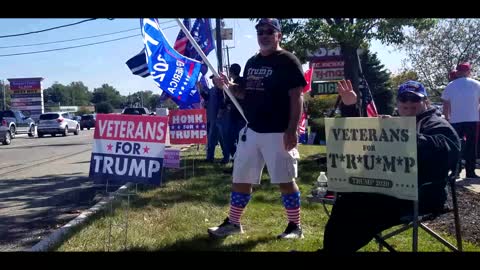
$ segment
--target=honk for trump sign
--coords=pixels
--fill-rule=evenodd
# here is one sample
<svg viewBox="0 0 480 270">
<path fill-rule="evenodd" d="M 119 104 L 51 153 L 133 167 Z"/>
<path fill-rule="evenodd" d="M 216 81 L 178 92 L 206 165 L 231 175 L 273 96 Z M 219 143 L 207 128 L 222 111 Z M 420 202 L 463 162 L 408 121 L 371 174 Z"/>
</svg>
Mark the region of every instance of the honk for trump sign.
<svg viewBox="0 0 480 270">
<path fill-rule="evenodd" d="M 207 126 L 206 109 L 193 109 L 191 110 L 178 110 L 170 111 L 169 120 L 169 124 L 170 144 L 207 144 Z"/>
<path fill-rule="evenodd" d="M 91 158 L 90 169 L 90 177 L 97 183 L 103 184 L 107 183 L 116 183 L 116 184 L 129 182 L 138 183 L 145 183 L 159 185 L 161 180 L 161 175 L 165 146 L 166 133 L 168 121 L 168 117 L 154 116 L 97 114 L 97 118 L 94 135 L 94 144 Z"/>
<path fill-rule="evenodd" d="M 329 182 L 329 190 L 340 192 L 360 192 L 379 193 L 396 197 L 402 199 L 414 200 L 418 199 L 417 186 L 418 181 L 416 124 L 415 117 L 403 117 L 399 118 L 325 118 L 325 126 L 327 145 L 327 166 Z"/>
</svg>

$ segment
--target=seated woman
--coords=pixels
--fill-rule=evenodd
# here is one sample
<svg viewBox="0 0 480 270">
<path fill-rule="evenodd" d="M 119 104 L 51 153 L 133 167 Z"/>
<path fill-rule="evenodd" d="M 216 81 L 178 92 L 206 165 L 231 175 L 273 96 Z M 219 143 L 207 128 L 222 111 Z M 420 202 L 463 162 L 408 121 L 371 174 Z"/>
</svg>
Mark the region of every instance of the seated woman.
<svg viewBox="0 0 480 270">
<path fill-rule="evenodd" d="M 447 121 L 441 118 L 439 111 L 435 108 L 431 107 L 424 87 L 420 82 L 409 81 L 399 86 L 397 98 L 397 108 L 400 116 L 416 116 L 417 128 L 417 151 L 418 173 L 419 199 L 419 214 L 437 213 L 444 209 L 444 205 L 446 201 L 446 178 L 450 170 L 454 169 L 459 161 L 460 141 L 455 131 Z M 324 233 L 324 252 L 355 252 L 370 242 L 375 235 L 393 226 L 401 224 L 401 217 L 408 216 L 413 216 L 413 201 L 399 199 L 381 194 L 367 193 L 338 193 L 336 201 Z M 345 103 L 343 116 L 358 116 L 358 110 L 355 110 L 356 96 L 349 81 L 341 81 L 339 85 L 339 93 Z"/>
</svg>

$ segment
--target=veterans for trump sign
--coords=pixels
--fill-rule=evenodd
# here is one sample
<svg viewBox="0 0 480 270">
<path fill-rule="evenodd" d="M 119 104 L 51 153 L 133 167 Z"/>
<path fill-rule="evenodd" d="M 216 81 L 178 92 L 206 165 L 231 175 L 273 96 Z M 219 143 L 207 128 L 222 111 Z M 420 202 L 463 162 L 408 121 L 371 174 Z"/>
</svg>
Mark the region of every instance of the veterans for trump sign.
<svg viewBox="0 0 480 270">
<path fill-rule="evenodd" d="M 159 185 L 161 180 L 161 175 L 165 146 L 166 133 L 168 118 L 157 116 L 121 115 L 97 114 L 97 118 L 94 135 L 94 145 L 92 153 L 90 168 L 90 177 L 97 183 L 124 183 L 129 182 Z"/>
<path fill-rule="evenodd" d="M 384 119 L 378 118 L 359 118 L 325 118 L 325 124 L 327 147 L 327 167 L 329 179 L 329 189 L 338 192 L 361 192 L 380 193 L 402 199 L 414 200 L 418 199 L 417 186 L 418 181 L 416 125 L 415 117 L 388 118 Z"/>
<path fill-rule="evenodd" d="M 207 144 L 207 126 L 206 109 L 192 109 L 190 110 L 176 110 L 170 111 L 169 120 L 169 124 L 170 144 Z"/>
</svg>

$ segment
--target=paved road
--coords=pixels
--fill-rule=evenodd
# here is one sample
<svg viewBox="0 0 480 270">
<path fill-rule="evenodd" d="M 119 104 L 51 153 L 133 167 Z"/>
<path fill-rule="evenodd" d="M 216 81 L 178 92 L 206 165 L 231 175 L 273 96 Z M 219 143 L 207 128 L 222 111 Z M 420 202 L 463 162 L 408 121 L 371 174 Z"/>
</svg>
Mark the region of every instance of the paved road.
<svg viewBox="0 0 480 270">
<path fill-rule="evenodd" d="M 93 130 L 80 132 L 78 136 L 70 135 L 66 137 L 59 137 L 29 138 L 25 135 L 17 136 L 9 146 L 0 146 L 0 251 L 13 251 L 25 249 L 30 247 L 57 228 L 77 216 L 80 210 L 87 209 L 97 202 L 100 198 L 99 194 L 100 188 L 95 187 L 88 177 L 89 164 L 93 138 Z"/>
<path fill-rule="evenodd" d="M 71 134 L 66 137 L 57 136 L 51 138 L 48 134 L 43 138 L 30 138 L 25 135 L 17 136 L 9 146 L 0 145 L 0 251 L 15 251 L 28 249 L 42 239 L 80 214 L 82 210 L 88 209 L 99 201 L 105 193 L 105 186 L 95 186 L 88 177 L 94 129 L 81 131 L 79 136 Z M 176 145 L 175 148 L 184 148 L 189 145 Z"/>
</svg>

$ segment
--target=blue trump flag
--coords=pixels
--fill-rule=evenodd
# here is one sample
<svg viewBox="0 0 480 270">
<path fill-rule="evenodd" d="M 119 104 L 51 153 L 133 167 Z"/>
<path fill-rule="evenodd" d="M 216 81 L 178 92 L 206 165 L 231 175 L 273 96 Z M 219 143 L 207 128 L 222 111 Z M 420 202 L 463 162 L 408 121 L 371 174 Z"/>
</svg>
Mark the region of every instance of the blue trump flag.
<svg viewBox="0 0 480 270">
<path fill-rule="evenodd" d="M 209 53 L 215 48 L 212 30 L 210 20 L 209 18 L 197 18 L 194 23 L 190 31 L 191 35 L 200 47 L 207 57 Z M 202 59 L 201 57 L 195 49 L 192 43 L 188 41 L 185 51 L 184 55 L 193 59 L 201 61 Z"/>
<path fill-rule="evenodd" d="M 157 19 L 149 18 L 143 18 L 141 21 L 141 27 L 145 50 L 148 68 L 157 86 L 163 91 L 172 96 L 172 100 L 177 100 L 181 102 L 186 102 L 190 98 L 191 92 L 194 88 L 200 72 L 201 63 L 195 60 L 183 56 L 172 48 L 166 39 L 160 27 Z"/>
</svg>

